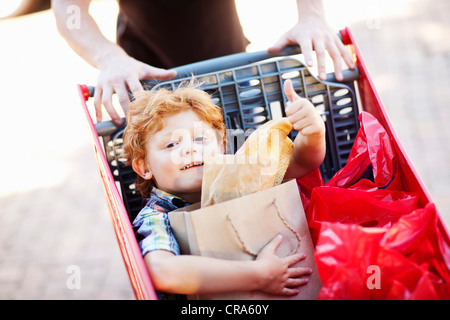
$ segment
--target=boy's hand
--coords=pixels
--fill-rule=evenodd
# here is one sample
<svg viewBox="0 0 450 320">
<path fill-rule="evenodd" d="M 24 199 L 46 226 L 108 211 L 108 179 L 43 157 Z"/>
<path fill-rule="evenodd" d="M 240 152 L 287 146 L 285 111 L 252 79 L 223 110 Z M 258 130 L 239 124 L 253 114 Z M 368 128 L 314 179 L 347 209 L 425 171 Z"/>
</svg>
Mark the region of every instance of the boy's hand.
<svg viewBox="0 0 450 320">
<path fill-rule="evenodd" d="M 255 259 L 261 263 L 263 272 L 263 282 L 260 290 L 267 293 L 272 294 L 285 295 L 289 296 L 298 294 L 299 290 L 296 288 L 308 283 L 308 278 L 302 277 L 303 276 L 308 276 L 312 273 L 312 269 L 300 267 L 293 267 L 293 265 L 302 260 L 307 256 L 304 254 L 295 254 L 282 258 L 275 255 L 275 251 L 280 245 L 283 237 L 279 235 L 273 238 L 261 251 Z"/>
<path fill-rule="evenodd" d="M 284 92 L 289 101 L 285 110 L 287 116 L 293 125 L 293 128 L 304 136 L 319 135 L 325 135 L 325 125 L 323 120 L 310 101 L 297 95 L 293 87 L 291 79 L 284 82 Z"/>
</svg>

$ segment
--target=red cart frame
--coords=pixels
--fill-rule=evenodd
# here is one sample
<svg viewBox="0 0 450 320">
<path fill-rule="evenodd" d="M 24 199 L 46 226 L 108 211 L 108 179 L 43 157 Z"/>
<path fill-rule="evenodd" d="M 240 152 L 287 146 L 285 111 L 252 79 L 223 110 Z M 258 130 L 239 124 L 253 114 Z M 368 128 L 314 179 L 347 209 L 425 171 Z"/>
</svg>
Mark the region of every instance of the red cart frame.
<svg viewBox="0 0 450 320">
<path fill-rule="evenodd" d="M 89 97 L 89 88 L 85 85 L 78 85 L 78 90 L 92 136 L 96 156 L 106 199 L 117 239 L 136 299 L 157 299 L 155 291 L 135 237 L 122 197 L 117 187 L 109 166 L 104 149 L 89 111 L 87 104 Z M 431 197 L 412 164 L 400 142 L 389 119 L 386 111 L 371 79 L 355 40 L 349 28 L 340 31 L 343 43 L 350 46 L 354 53 L 359 74 L 357 86 L 362 109 L 376 117 L 392 139 L 393 146 L 399 158 L 401 174 L 403 182 L 409 192 L 416 192 L 419 197 L 419 204 L 422 208 L 432 201 Z M 438 226 L 448 238 L 448 231 L 441 218 Z"/>
</svg>

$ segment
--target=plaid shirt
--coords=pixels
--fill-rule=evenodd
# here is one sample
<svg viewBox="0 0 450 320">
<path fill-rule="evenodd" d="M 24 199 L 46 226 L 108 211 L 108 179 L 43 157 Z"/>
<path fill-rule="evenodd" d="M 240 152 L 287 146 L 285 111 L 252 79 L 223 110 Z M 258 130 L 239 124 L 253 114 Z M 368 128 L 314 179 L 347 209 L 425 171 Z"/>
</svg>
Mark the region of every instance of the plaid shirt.
<svg viewBox="0 0 450 320">
<path fill-rule="evenodd" d="M 180 254 L 179 246 L 173 234 L 170 224 L 168 212 L 172 211 L 190 204 L 180 198 L 158 189 L 154 187 L 149 198 L 146 199 L 147 202 L 145 206 L 139 213 L 132 224 L 134 232 L 143 256 L 147 253 L 154 250 L 166 250 L 172 252 L 176 255 Z M 156 291 L 157 296 L 159 300 L 185 300 L 187 296 Z"/>
<path fill-rule="evenodd" d="M 150 198 L 146 198 L 147 202 L 145 206 L 136 217 L 132 225 L 143 256 L 147 253 L 154 250 L 164 250 L 172 252 L 176 255 L 180 254 L 179 246 L 173 234 L 169 220 L 168 212 L 172 211 L 190 204 L 180 198 L 153 187 Z"/>
</svg>

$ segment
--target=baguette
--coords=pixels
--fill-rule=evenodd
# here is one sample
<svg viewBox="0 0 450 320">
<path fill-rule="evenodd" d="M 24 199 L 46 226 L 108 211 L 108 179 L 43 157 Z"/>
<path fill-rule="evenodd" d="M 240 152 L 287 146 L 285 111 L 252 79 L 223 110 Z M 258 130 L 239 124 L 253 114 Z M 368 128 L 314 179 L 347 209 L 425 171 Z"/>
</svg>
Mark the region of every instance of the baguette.
<svg viewBox="0 0 450 320">
<path fill-rule="evenodd" d="M 277 166 L 277 169 L 274 186 L 280 184 L 283 180 L 285 174 L 289 165 L 294 146 L 293 142 L 288 136 L 292 129 L 292 123 L 285 117 L 283 118 L 271 120 L 267 122 L 252 133 L 241 147 L 236 153 L 237 156 L 264 157 L 276 162 Z"/>
</svg>

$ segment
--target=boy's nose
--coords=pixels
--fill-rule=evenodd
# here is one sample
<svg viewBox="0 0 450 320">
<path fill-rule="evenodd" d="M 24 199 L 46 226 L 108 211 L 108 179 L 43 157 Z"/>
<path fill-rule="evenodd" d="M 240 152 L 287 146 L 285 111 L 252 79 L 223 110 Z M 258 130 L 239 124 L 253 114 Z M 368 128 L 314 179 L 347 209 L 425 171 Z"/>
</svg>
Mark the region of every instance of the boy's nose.
<svg viewBox="0 0 450 320">
<path fill-rule="evenodd" d="M 189 142 L 187 142 L 182 151 L 182 154 L 185 155 L 193 154 L 199 152 L 199 148 L 198 144 L 196 144 L 191 141 Z"/>
</svg>

